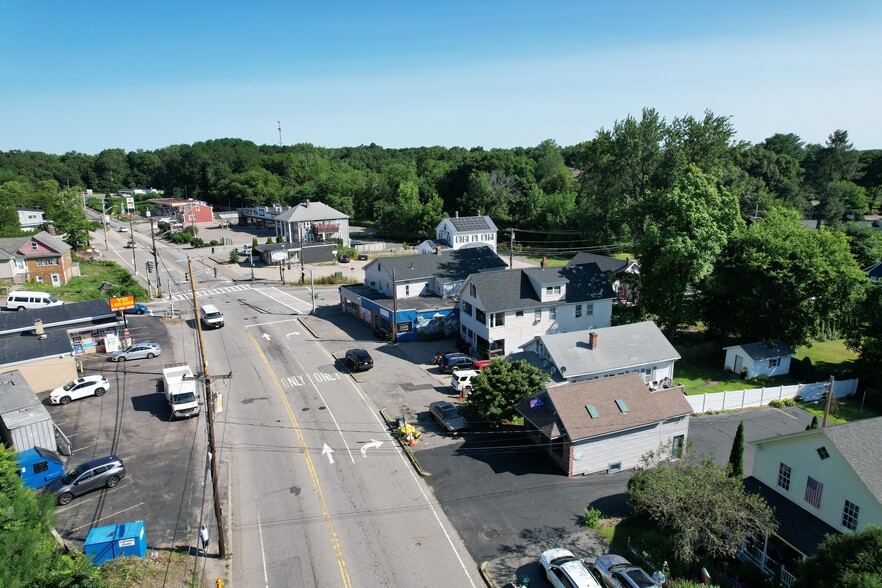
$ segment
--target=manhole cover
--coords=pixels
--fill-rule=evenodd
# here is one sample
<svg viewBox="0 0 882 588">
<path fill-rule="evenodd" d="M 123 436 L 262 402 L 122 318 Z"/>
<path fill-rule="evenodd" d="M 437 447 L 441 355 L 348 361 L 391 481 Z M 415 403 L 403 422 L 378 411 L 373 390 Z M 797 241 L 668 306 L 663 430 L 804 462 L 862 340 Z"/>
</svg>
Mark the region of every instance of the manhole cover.
<svg viewBox="0 0 882 588">
<path fill-rule="evenodd" d="M 484 538 L 490 540 L 495 539 L 498 535 L 498 531 L 495 529 L 486 529 L 483 533 Z"/>
</svg>

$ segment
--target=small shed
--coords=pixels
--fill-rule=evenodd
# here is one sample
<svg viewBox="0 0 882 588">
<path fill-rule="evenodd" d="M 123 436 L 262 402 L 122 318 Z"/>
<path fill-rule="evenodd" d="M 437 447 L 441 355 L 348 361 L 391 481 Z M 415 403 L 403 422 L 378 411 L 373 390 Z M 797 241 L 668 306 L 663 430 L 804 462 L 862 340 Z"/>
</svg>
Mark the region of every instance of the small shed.
<svg viewBox="0 0 882 588">
<path fill-rule="evenodd" d="M 3 442 L 18 452 L 37 447 L 47 448 L 51 451 L 58 451 L 52 418 L 45 406 L 39 401 L 18 371 L 13 371 L 0 375 L 0 432 Z"/>
<path fill-rule="evenodd" d="M 725 347 L 726 353 L 725 357 L 724 368 L 737 374 L 742 374 L 747 378 L 762 376 L 772 377 L 789 374 L 791 357 L 797 352 L 782 340 L 776 340 L 767 344 L 758 342 Z"/>
</svg>

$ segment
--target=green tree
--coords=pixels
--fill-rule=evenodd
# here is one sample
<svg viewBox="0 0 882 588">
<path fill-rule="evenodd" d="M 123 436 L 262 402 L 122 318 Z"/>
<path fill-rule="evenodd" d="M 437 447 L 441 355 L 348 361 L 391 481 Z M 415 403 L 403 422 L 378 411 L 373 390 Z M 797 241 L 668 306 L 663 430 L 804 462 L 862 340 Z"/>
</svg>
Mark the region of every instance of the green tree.
<svg viewBox="0 0 882 588">
<path fill-rule="evenodd" d="M 882 237 L 877 230 L 872 227 L 856 223 L 847 223 L 844 228 L 845 235 L 848 237 L 849 248 L 859 267 L 866 268 L 878 261 L 882 258 Z"/>
<path fill-rule="evenodd" d="M 791 133 L 784 134 L 778 133 L 766 139 L 760 144 L 766 149 L 779 155 L 785 155 L 801 162 L 805 155 L 804 146 L 805 144 L 798 135 Z"/>
<path fill-rule="evenodd" d="M 806 426 L 805 430 L 810 430 L 817 429 L 819 425 L 818 419 L 819 418 L 815 415 L 814 414 L 812 420 L 809 425 Z"/>
<path fill-rule="evenodd" d="M 806 230 L 798 213 L 781 209 L 772 209 L 748 228 L 737 232 L 702 291 L 703 317 L 710 330 L 718 335 L 733 336 L 753 340 L 783 339 L 792 345 L 806 344 L 811 338 L 824 338 L 828 332 L 842 330 L 847 333 L 853 324 L 856 305 L 862 298 L 866 277 L 856 263 L 843 233 L 828 229 Z"/>
<path fill-rule="evenodd" d="M 466 400 L 466 407 L 482 421 L 497 425 L 503 421 L 510 420 L 516 416 L 515 408 L 524 398 L 541 390 L 549 378 L 548 375 L 523 360 L 510 361 L 503 359 L 495 359 L 472 380 L 472 390 Z"/>
<path fill-rule="evenodd" d="M 238 264 L 240 261 L 240 254 L 238 250 L 236 249 L 232 249 L 229 253 L 229 260 L 228 258 L 229 263 L 234 264 Z"/>
<path fill-rule="evenodd" d="M 641 262 L 639 293 L 641 304 L 650 313 L 655 314 L 671 336 L 679 326 L 692 322 L 695 318 L 691 306 L 691 293 L 712 271 L 730 236 L 741 223 L 737 204 L 731 195 L 715 186 L 713 179 L 690 163 L 685 175 L 670 192 L 657 191 L 649 195 L 633 210 L 644 222 L 644 233 L 637 243 L 637 256 Z"/>
<path fill-rule="evenodd" d="M 735 479 L 740 480 L 744 477 L 744 426 L 743 421 L 740 421 L 734 439 L 728 462 L 730 467 L 730 476 Z"/>
<path fill-rule="evenodd" d="M 868 287 L 865 298 L 858 304 L 856 327 L 848 333 L 846 340 L 849 347 L 859 352 L 862 361 L 866 364 L 872 366 L 882 365 L 882 285 L 875 283 Z M 882 383 L 877 369 L 869 374 L 877 380 L 876 384 Z"/>
<path fill-rule="evenodd" d="M 671 536 L 676 554 L 683 562 L 690 563 L 700 557 L 733 557 L 743 541 L 749 538 L 761 541 L 765 533 L 773 532 L 777 527 L 772 510 L 759 496 L 746 491 L 741 480 L 730 477 L 727 468 L 721 467 L 711 458 L 700 458 L 687 451 L 682 460 L 664 462 L 656 466 L 637 471 L 628 483 L 628 495 L 638 513 L 645 515 L 666 529 Z"/>
<path fill-rule="evenodd" d="M 831 534 L 827 535 L 815 554 L 803 561 L 799 567 L 793 588 L 822 588 L 833 586 L 840 588 L 882 588 L 882 528 L 875 526 L 869 526 L 862 531 Z"/>
</svg>

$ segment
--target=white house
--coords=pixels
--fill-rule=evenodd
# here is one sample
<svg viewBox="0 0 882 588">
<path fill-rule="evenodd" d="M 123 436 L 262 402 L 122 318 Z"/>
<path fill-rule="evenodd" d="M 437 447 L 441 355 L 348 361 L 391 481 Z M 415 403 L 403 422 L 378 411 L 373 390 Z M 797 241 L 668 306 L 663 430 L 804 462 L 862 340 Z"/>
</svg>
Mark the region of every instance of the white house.
<svg viewBox="0 0 882 588">
<path fill-rule="evenodd" d="M 296 243 L 301 242 L 319 242 L 334 238 L 340 238 L 345 246 L 349 246 L 349 216 L 323 203 L 307 201 L 274 215 L 272 220 L 277 236 L 282 236 L 286 242 Z"/>
<path fill-rule="evenodd" d="M 544 448 L 555 463 L 571 476 L 601 472 L 615 473 L 637 467 L 643 454 L 670 445 L 671 456 L 676 459 L 681 455 L 686 442 L 691 409 L 680 387 L 650 391 L 637 374 L 630 373 L 601 379 L 554 386 L 525 399 L 516 408 L 524 418 L 524 426 L 533 441 Z"/>
<path fill-rule="evenodd" d="M 580 331 L 540 335 L 521 346 L 524 351 L 536 353 L 539 357 L 551 363 L 562 380 L 569 382 L 602 378 L 632 372 L 638 373 L 646 384 L 657 387 L 674 378 L 674 362 L 681 357 L 652 320 L 637 323 Z"/>
<path fill-rule="evenodd" d="M 585 265 L 518 269 L 470 275 L 459 291 L 460 307 L 461 338 L 479 355 L 505 355 L 515 352 L 523 344 L 540 335 L 601 328 L 610 326 L 614 293 L 609 283 L 594 263 Z"/>
<path fill-rule="evenodd" d="M 759 376 L 777 376 L 789 373 L 791 357 L 797 352 L 781 340 L 776 340 L 767 345 L 759 342 L 732 346 L 724 348 L 726 352 L 724 363 L 724 368 L 738 374 L 745 373 L 745 377 L 752 378 Z"/>
<path fill-rule="evenodd" d="M 444 218 L 436 228 L 436 239 L 422 242 L 418 247 L 419 253 L 431 253 L 440 247 L 444 247 L 456 250 L 466 248 L 484 246 L 490 247 L 495 253 L 497 249 L 497 228 L 489 216 L 479 216 L 461 217 L 457 216 Z"/>
<path fill-rule="evenodd" d="M 44 217 L 44 211 L 37 209 L 17 209 L 17 213 L 19 218 L 20 230 L 29 232 L 37 230 L 40 230 L 45 222 Z"/>
<path fill-rule="evenodd" d="M 882 456 L 878 448 L 882 445 L 882 416 L 758 440 L 752 443 L 756 451 L 752 475 L 745 480 L 745 487 L 761 495 L 773 508 L 780 525 L 777 532 L 763 541 L 745 546 L 745 553 L 762 566 L 775 573 L 779 564 L 793 571 L 796 562 L 814 553 L 826 534 L 833 534 L 865 530 L 869 525 L 882 526 Z"/>
</svg>

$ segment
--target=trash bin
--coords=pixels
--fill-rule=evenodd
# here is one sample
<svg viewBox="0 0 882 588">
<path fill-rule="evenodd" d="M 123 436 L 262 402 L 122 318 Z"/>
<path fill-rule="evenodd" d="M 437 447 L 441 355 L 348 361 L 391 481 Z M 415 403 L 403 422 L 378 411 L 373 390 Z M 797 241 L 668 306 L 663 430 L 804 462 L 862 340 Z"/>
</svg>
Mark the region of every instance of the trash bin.
<svg viewBox="0 0 882 588">
<path fill-rule="evenodd" d="M 147 546 L 143 520 L 121 524 L 94 528 L 89 532 L 84 545 L 86 555 L 91 556 L 95 565 L 100 565 L 109 560 L 122 556 L 132 556 L 145 557 Z"/>
</svg>

